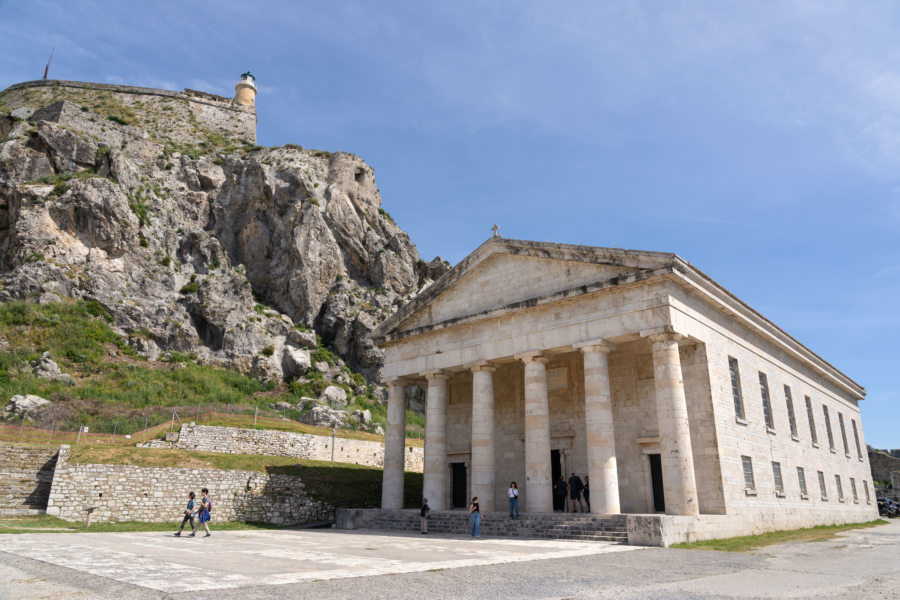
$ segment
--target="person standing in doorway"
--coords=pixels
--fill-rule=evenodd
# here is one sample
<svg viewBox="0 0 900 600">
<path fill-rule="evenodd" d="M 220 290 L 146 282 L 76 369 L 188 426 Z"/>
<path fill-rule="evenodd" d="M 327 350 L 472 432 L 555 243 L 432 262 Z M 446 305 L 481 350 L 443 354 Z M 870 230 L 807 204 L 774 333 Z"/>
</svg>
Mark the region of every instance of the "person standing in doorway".
<svg viewBox="0 0 900 600">
<path fill-rule="evenodd" d="M 587 507 L 587 512 L 591 512 L 590 501 L 589 476 L 587 474 L 584 479 L 584 487 L 582 493 L 585 503 Z"/>
<path fill-rule="evenodd" d="M 179 538 L 185 526 L 189 521 L 192 531 L 191 536 L 194 536 L 194 514 L 197 512 L 195 508 L 195 492 L 189 492 L 189 500 L 186 507 L 181 525 L 178 531 L 174 535 Z"/>
<path fill-rule="evenodd" d="M 512 481 L 508 490 L 509 508 L 509 513 L 510 519 L 520 519 L 518 506 L 519 492 L 516 482 Z"/>
<path fill-rule="evenodd" d="M 428 519 L 430 518 L 430 514 L 431 510 L 428 504 L 428 499 L 424 498 L 422 507 L 420 512 L 420 516 L 421 534 L 428 534 Z"/>
<path fill-rule="evenodd" d="M 573 472 L 572 472 L 568 482 L 569 497 L 572 505 L 572 512 L 579 512 L 576 509 L 576 502 L 577 502 L 581 512 L 584 513 L 584 507 L 581 500 L 581 495 L 584 485 L 580 478 Z"/>
<path fill-rule="evenodd" d="M 481 516 L 479 503 L 477 497 L 473 497 L 468 509 L 470 518 L 471 530 L 472 536 L 476 538 L 480 537 L 480 530 Z"/>
<path fill-rule="evenodd" d="M 554 511 L 561 511 L 565 512 L 566 506 L 567 485 L 563 474 L 560 474 L 559 479 L 554 483 L 553 492 L 553 500 L 554 498 L 553 507 Z"/>
<path fill-rule="evenodd" d="M 199 523 L 197 527 L 198 530 L 200 524 L 204 527 L 206 534 L 204 537 L 210 537 L 210 532 L 208 524 L 213 504 L 207 488 L 203 488 L 201 491 L 201 495 L 199 513 Z"/>
</svg>

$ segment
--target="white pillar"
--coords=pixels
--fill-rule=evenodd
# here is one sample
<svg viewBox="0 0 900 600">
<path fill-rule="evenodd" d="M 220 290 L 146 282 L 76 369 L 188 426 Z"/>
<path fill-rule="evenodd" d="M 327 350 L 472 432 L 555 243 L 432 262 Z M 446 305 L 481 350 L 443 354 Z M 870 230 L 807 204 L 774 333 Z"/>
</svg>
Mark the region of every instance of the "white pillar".
<svg viewBox="0 0 900 600">
<path fill-rule="evenodd" d="M 492 373 L 496 370 L 492 367 L 482 364 L 472 368 L 473 376 L 471 455 L 471 494 L 478 497 L 481 510 L 492 511 L 496 509 L 495 494 L 495 453 L 494 430 L 494 397 Z"/>
<path fill-rule="evenodd" d="M 404 384 L 397 380 L 388 382 L 388 397 L 386 431 L 385 436 L 382 502 L 382 509 L 402 509 L 404 504 L 405 437 L 405 426 L 406 408 L 405 403 Z"/>
<path fill-rule="evenodd" d="M 683 383 L 678 344 L 681 335 L 676 333 L 664 333 L 650 336 L 654 367 L 654 383 L 655 389 L 666 513 L 676 515 L 697 515 L 699 512 L 687 407 Z"/>
<path fill-rule="evenodd" d="M 536 355 L 526 355 L 519 357 L 525 362 L 525 473 L 524 504 L 529 512 L 553 512 L 552 495 L 549 416 L 546 370 L 547 358 Z"/>
<path fill-rule="evenodd" d="M 446 508 L 447 457 L 446 450 L 446 417 L 447 385 L 448 375 L 440 372 L 426 373 L 427 385 L 425 429 L 425 448 L 423 482 L 423 496 L 429 500 L 430 507 L 435 510 L 442 510 Z"/>
<path fill-rule="evenodd" d="M 591 512 L 598 514 L 619 514 L 620 508 L 618 478 L 611 393 L 607 355 L 612 350 L 609 346 L 599 343 L 579 347 L 584 357 L 585 420 L 588 466 L 588 472 L 590 479 L 590 495 Z"/>
</svg>

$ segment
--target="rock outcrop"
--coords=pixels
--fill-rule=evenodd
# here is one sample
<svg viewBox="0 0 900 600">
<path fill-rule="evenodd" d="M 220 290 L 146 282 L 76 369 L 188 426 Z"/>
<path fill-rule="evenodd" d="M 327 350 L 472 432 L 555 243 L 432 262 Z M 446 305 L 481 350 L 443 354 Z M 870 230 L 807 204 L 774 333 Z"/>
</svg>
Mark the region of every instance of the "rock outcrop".
<svg viewBox="0 0 900 600">
<path fill-rule="evenodd" d="M 167 351 L 193 352 L 205 363 L 227 365 L 264 380 L 301 377 L 311 365 L 308 349 L 316 346 L 316 332 L 351 366 L 372 381 L 378 380 L 382 356 L 369 337 L 375 325 L 448 268 L 440 258 L 425 264 L 409 238 L 384 211 L 372 168 L 356 155 L 305 150 L 298 146 L 267 148 L 220 139 L 199 129 L 194 144 L 175 146 L 140 129 L 67 102 L 49 106 L 3 106 L 2 110 L 32 116 L 26 121 L 0 112 L 0 300 L 68 297 L 99 301 L 134 348 L 152 359 Z"/>
</svg>

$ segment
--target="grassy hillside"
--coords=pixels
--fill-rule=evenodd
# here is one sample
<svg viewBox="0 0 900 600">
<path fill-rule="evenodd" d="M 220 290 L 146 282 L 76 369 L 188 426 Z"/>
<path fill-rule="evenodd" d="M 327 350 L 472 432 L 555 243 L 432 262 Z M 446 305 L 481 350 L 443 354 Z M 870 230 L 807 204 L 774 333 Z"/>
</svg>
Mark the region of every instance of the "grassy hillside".
<svg viewBox="0 0 900 600">
<path fill-rule="evenodd" d="M 95 433 L 131 434 L 170 421 L 174 409 L 186 423 L 201 414 L 200 422 L 213 421 L 217 412 L 229 415 L 218 419 L 232 425 L 235 414 L 254 415 L 295 421 L 302 413 L 291 408 L 281 413 L 272 409 L 272 403 L 283 400 L 296 407 L 301 397 L 310 393 L 309 385 L 268 385 L 230 370 L 196 363 L 190 355 L 171 352 L 168 361 L 149 361 L 140 356 L 110 326 L 111 319 L 102 306 L 94 302 L 72 301 L 42 305 L 18 301 L 0 304 L 0 337 L 8 343 L 6 351 L 0 352 L 0 405 L 16 394 L 34 394 L 53 401 L 52 405 L 29 417 L 24 425 L 60 431 L 75 431 L 84 423 Z M 40 358 L 43 351 L 49 351 L 62 370 L 75 378 L 75 384 L 44 380 L 33 375 L 29 362 Z M 386 409 L 370 395 L 351 396 L 349 411 L 370 409 L 374 422 L 384 424 Z M 410 413 L 408 436 L 421 438 L 424 424 L 421 416 Z M 319 348 L 316 359 L 334 357 L 326 348 Z"/>
</svg>

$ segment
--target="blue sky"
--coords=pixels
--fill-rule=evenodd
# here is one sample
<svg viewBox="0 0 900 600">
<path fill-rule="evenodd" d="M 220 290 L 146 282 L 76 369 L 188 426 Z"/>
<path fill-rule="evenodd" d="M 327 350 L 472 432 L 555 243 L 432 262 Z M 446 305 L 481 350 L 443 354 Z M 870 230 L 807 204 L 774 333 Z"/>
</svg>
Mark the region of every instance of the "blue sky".
<svg viewBox="0 0 900 600">
<path fill-rule="evenodd" d="M 374 167 L 386 208 L 409 234 L 426 260 L 438 255 L 456 263 L 489 236 L 493 222 L 506 237 L 677 252 L 867 388 L 862 408 L 867 442 L 879 447 L 900 447 L 900 351 L 900 45 L 896 44 L 900 5 L 894 2 L 257 2 L 0 2 L 0 87 L 40 77 L 51 47 L 56 47 L 50 78 L 123 83 L 172 89 L 195 88 L 231 96 L 237 75 L 249 68 L 259 78 L 259 142 L 268 146 L 288 143 L 361 155 Z"/>
</svg>

